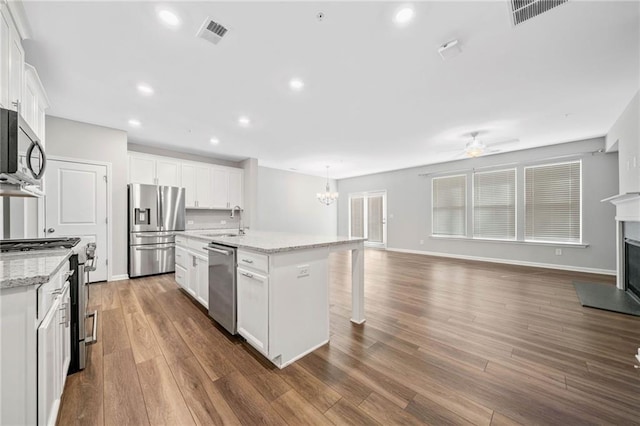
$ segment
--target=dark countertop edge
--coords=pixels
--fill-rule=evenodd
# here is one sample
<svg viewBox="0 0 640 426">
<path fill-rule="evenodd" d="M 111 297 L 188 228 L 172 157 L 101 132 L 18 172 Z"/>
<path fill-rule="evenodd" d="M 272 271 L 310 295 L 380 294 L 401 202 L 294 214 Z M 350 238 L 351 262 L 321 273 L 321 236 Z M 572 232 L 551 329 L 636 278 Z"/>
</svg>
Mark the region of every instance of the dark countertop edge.
<svg viewBox="0 0 640 426">
<path fill-rule="evenodd" d="M 67 253 L 64 257 L 49 275 L 36 275 L 28 277 L 16 278 L 0 281 L 0 290 L 29 286 L 39 286 L 43 284 L 48 282 L 61 268 L 64 263 L 69 260 L 73 253 L 73 250 L 69 249 Z"/>
</svg>

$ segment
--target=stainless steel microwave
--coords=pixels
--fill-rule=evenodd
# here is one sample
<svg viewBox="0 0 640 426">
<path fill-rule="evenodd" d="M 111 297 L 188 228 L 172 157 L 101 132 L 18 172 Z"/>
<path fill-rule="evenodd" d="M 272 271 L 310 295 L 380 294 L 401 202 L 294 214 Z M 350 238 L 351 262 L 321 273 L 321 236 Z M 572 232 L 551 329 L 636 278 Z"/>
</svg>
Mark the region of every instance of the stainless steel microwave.
<svg viewBox="0 0 640 426">
<path fill-rule="evenodd" d="M 41 182 L 46 166 L 46 157 L 40 141 L 30 127 L 16 111 L 0 108 L 0 196 L 12 196 L 37 197 L 42 195 Z"/>
</svg>

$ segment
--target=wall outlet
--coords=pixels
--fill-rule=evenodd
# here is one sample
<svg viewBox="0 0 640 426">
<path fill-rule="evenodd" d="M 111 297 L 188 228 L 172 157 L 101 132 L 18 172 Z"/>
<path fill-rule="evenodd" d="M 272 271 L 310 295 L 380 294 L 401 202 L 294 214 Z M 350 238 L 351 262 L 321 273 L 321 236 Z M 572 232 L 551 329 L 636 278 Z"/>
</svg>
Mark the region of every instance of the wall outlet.
<svg viewBox="0 0 640 426">
<path fill-rule="evenodd" d="M 556 248 L 555 251 L 555 255 L 559 256 L 562 255 L 562 249 L 558 248 Z"/>
<path fill-rule="evenodd" d="M 222 220 L 221 219 L 220 224 L 224 225 L 228 222 L 226 220 Z"/>
<path fill-rule="evenodd" d="M 419 240 L 419 244 L 422 245 L 424 245 L 424 240 Z"/>
<path fill-rule="evenodd" d="M 193 225 L 194 223 L 194 221 L 192 220 L 188 220 L 187 223 L 189 225 Z"/>
<path fill-rule="evenodd" d="M 301 265 L 297 266 L 297 277 L 300 278 L 306 277 L 310 275 L 310 270 L 309 265 Z"/>
</svg>

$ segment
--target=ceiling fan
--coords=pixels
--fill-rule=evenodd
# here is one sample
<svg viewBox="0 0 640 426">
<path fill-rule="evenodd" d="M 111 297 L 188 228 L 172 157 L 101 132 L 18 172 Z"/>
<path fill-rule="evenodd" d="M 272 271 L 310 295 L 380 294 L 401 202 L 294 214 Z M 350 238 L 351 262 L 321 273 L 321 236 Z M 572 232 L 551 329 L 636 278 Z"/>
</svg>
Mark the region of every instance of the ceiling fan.
<svg viewBox="0 0 640 426">
<path fill-rule="evenodd" d="M 501 149 L 494 147 L 497 145 L 501 145 L 520 141 L 517 139 L 512 139 L 499 141 L 488 146 L 480 139 L 478 138 L 479 132 L 475 131 L 466 135 L 471 136 L 471 140 L 467 142 L 462 152 L 458 151 L 455 158 L 474 158 L 485 155 L 497 153 L 502 151 Z"/>
</svg>

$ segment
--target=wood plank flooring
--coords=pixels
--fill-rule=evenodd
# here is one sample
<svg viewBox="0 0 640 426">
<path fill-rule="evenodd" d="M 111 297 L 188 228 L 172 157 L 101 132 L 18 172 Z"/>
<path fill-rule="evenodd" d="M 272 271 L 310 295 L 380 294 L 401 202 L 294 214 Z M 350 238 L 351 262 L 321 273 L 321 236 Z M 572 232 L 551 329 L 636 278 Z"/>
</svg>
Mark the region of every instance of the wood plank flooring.
<svg viewBox="0 0 640 426">
<path fill-rule="evenodd" d="M 99 311 L 99 342 L 89 347 L 88 368 L 68 378 L 57 424 L 105 425 L 320 424 L 470 424 L 481 425 L 546 424 L 640 424 L 640 373 L 633 366 L 633 355 L 640 345 L 640 318 L 581 307 L 571 280 L 614 283 L 613 277 L 368 250 L 365 255 L 366 324 L 350 324 L 350 259 L 348 253 L 331 254 L 331 342 L 283 370 L 274 367 L 238 337 L 231 337 L 210 319 L 200 305 L 176 287 L 172 274 L 91 286 L 90 306 Z"/>
</svg>

